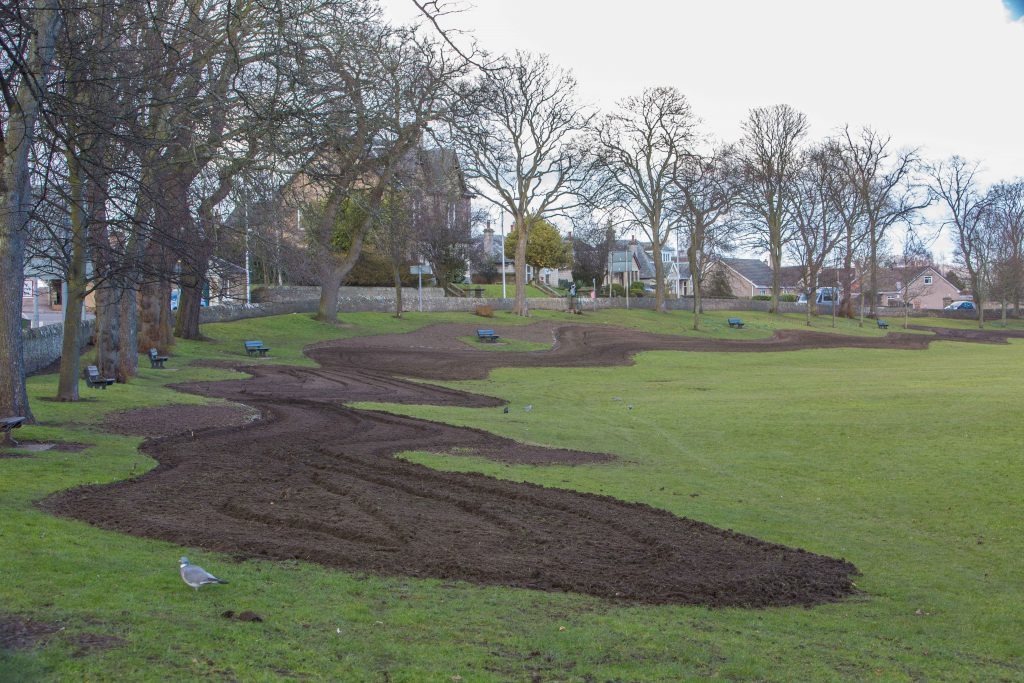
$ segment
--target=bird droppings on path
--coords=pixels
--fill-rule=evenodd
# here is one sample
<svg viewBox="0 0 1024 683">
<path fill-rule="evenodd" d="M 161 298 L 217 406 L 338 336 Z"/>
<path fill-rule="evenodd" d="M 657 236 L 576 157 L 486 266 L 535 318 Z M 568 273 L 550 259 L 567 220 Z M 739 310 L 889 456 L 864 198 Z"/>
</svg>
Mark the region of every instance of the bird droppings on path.
<svg viewBox="0 0 1024 683">
<path fill-rule="evenodd" d="M 357 338 L 313 345 L 307 353 L 322 365 L 318 369 L 261 365 L 250 379 L 183 385 L 184 391 L 247 403 L 262 412 L 266 419 L 248 425 L 217 428 L 147 442 L 143 447 L 160 465 L 138 479 L 62 492 L 40 503 L 43 508 L 109 529 L 245 557 L 310 561 L 348 570 L 587 594 L 652 604 L 670 603 L 754 607 L 816 604 L 839 600 L 855 591 L 853 564 L 716 528 L 643 505 L 603 496 L 495 479 L 478 474 L 439 471 L 392 457 L 407 449 L 446 453 L 462 447 L 488 457 L 525 462 L 589 462 L 611 456 L 526 446 L 485 432 L 385 413 L 347 408 L 341 402 L 372 401 L 480 407 L 502 406 L 498 399 L 401 379 L 463 379 L 484 377 L 495 367 L 595 367 L 630 363 L 633 354 L 645 350 L 716 351 L 783 351 L 820 347 L 921 349 L 933 338 L 959 339 L 958 330 L 934 337 L 890 334 L 885 338 L 851 337 L 800 331 L 779 331 L 773 339 L 750 341 L 711 340 L 653 335 L 608 327 L 570 326 L 558 329 L 558 344 L 549 352 L 486 354 L 453 342 L 472 331 L 466 326 L 445 324 L 402 335 Z M 193 427 L 176 411 L 165 418 L 180 431 Z"/>
</svg>

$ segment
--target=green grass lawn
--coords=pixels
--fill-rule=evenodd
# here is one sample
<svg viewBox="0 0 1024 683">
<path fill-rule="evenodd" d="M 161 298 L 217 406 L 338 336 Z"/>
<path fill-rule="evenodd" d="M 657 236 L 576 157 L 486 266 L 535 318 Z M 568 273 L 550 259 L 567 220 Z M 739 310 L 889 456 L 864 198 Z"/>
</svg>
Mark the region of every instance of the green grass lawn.
<svg viewBox="0 0 1024 683">
<path fill-rule="evenodd" d="M 171 391 L 165 383 L 232 376 L 228 370 L 191 368 L 185 362 L 203 357 L 253 363 L 241 352 L 241 340 L 257 337 L 272 347 L 273 362 L 309 363 L 300 354 L 303 344 L 335 337 L 409 331 L 434 322 L 480 322 L 469 314 L 411 314 L 399 321 L 382 314 L 343 314 L 337 328 L 297 315 L 204 326 L 211 343 L 179 342 L 166 371 L 144 369 L 133 384 L 88 392 L 82 404 L 61 404 L 39 400 L 55 392 L 54 375 L 30 379 L 33 408 L 42 424 L 21 429 L 20 438 L 92 442 L 90 450 L 0 461 L 0 611 L 64 624 L 67 629 L 36 650 L 0 653 L 0 680 L 318 679 L 371 681 L 678 680 L 709 677 L 748 680 L 1018 680 L 1024 677 L 1019 637 L 1024 598 L 1019 561 L 1024 554 L 1020 407 L 1024 398 L 1024 341 L 1001 345 L 936 344 L 924 352 L 839 349 L 766 354 L 644 353 L 633 367 L 593 369 L 498 369 L 488 379 L 451 385 L 534 405 L 533 412 L 389 405 L 391 410 L 488 430 L 527 442 L 616 453 L 612 463 L 571 467 L 513 466 L 464 457 L 410 452 L 406 457 L 438 468 L 471 471 L 636 500 L 726 528 L 848 559 L 858 566 L 860 595 L 837 605 L 761 610 L 621 605 L 583 596 L 341 572 L 298 562 L 236 561 L 228 556 L 105 531 L 40 513 L 31 502 L 65 487 L 137 476 L 155 463 L 136 451 L 139 439 L 106 434 L 96 425 L 106 410 L 203 400 Z M 689 314 L 615 310 L 583 315 L 583 322 L 689 335 Z M 728 329 L 725 312 L 707 315 L 705 336 L 754 339 L 780 327 L 803 328 L 803 317 L 742 313 L 744 330 Z M 232 582 L 193 594 L 176 575 L 181 554 Z M 104 633 L 123 639 L 122 646 L 77 657 L 72 635 Z M 245 624 L 219 617 L 226 610 L 256 610 L 266 621 Z M 839 332 L 878 335 L 879 330 L 842 321 Z M 540 311 L 534 319 L 580 320 L 562 313 Z M 500 313 L 487 326 L 521 323 Z M 829 332 L 831 320 L 822 318 L 813 327 Z"/>
<path fill-rule="evenodd" d="M 482 296 L 486 298 L 502 298 L 502 285 L 499 283 L 488 285 L 477 285 L 465 286 L 475 289 L 481 287 L 484 291 Z M 526 294 L 527 298 L 548 298 L 549 295 L 529 283 L 526 288 Z M 507 298 L 514 298 L 516 291 L 516 285 L 510 282 L 506 284 L 506 290 Z"/>
</svg>

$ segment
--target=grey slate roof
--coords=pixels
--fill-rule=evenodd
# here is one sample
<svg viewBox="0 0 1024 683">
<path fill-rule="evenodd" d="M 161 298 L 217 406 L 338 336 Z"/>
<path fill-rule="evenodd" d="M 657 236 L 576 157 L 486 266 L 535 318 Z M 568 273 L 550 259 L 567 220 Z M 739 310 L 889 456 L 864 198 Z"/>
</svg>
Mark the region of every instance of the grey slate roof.
<svg viewBox="0 0 1024 683">
<path fill-rule="evenodd" d="M 727 258 L 721 261 L 748 280 L 756 287 L 771 287 L 772 281 L 772 269 L 765 263 L 756 259 L 749 259 Z"/>
</svg>

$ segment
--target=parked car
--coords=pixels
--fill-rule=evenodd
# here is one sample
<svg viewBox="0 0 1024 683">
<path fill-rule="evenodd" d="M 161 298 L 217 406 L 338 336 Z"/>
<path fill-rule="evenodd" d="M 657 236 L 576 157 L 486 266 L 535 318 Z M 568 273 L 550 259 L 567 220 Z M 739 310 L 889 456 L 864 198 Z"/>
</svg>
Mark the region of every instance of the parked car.
<svg viewBox="0 0 1024 683">
<path fill-rule="evenodd" d="M 839 300 L 839 292 L 838 288 L 830 287 L 818 288 L 815 299 L 816 304 L 820 305 L 824 304 L 830 306 L 835 301 Z M 801 293 L 797 300 L 797 304 L 807 304 L 807 297 L 806 293 Z"/>
<path fill-rule="evenodd" d="M 970 301 L 958 301 L 950 304 L 946 306 L 944 310 L 976 310 L 975 304 Z"/>
</svg>

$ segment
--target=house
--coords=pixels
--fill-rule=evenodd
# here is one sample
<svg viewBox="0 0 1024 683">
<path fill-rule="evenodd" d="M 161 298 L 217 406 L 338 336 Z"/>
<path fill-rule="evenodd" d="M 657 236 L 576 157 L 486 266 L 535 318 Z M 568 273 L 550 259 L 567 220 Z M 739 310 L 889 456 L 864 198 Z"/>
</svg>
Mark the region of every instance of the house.
<svg viewBox="0 0 1024 683">
<path fill-rule="evenodd" d="M 692 273 L 690 268 L 690 264 L 684 253 L 681 259 L 679 254 L 677 253 L 674 264 L 676 271 L 676 284 L 675 289 L 679 296 L 686 297 L 693 296 L 694 290 Z"/>
<path fill-rule="evenodd" d="M 245 267 L 238 265 L 217 257 L 211 257 L 207 277 L 205 297 L 212 304 L 238 304 L 247 302 L 247 287 L 249 283 Z"/>
<path fill-rule="evenodd" d="M 472 269 L 472 264 L 468 264 L 466 280 L 470 283 L 475 275 L 479 277 L 482 268 L 486 268 L 485 264 L 493 264 L 496 272 L 496 279 L 499 283 L 503 271 L 507 282 L 514 282 L 515 270 L 515 263 L 513 258 L 506 257 L 504 247 L 505 235 L 496 233 L 489 225 L 480 234 L 472 237 L 473 251 L 471 261 L 476 261 L 475 273 Z M 495 279 L 492 273 L 488 273 L 490 279 Z M 528 266 L 528 277 L 531 273 L 532 269 Z"/>
<path fill-rule="evenodd" d="M 646 290 L 654 290 L 657 280 L 653 249 L 650 243 L 639 243 L 634 239 L 627 241 L 617 240 L 609 254 L 608 273 L 604 284 L 617 284 L 625 287 L 635 282 L 641 282 Z M 679 273 L 675 250 L 664 244 L 660 252 L 663 265 L 663 276 L 670 292 L 679 295 Z"/>
<path fill-rule="evenodd" d="M 739 298 L 751 298 L 758 296 L 770 295 L 772 291 L 772 271 L 768 264 L 757 259 L 724 258 L 719 261 L 733 295 Z"/>
<path fill-rule="evenodd" d="M 951 283 L 935 267 L 930 266 L 879 268 L 877 272 L 877 281 L 876 306 L 891 307 L 903 307 L 906 300 L 914 310 L 937 310 L 954 301 L 964 299 L 957 287 Z M 867 272 L 862 279 L 864 287 L 867 287 Z M 855 291 L 860 291 L 861 282 L 858 282 Z"/>
</svg>

